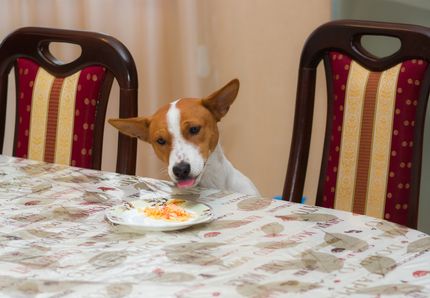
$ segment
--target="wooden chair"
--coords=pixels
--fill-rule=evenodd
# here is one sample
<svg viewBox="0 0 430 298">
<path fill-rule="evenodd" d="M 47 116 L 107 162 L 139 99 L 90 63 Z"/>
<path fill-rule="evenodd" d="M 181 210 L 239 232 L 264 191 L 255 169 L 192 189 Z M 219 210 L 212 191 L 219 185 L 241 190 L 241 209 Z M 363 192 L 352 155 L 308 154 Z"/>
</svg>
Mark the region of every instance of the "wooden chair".
<svg viewBox="0 0 430 298">
<path fill-rule="evenodd" d="M 4 39 L 0 46 L 0 153 L 3 147 L 7 98 L 8 77 L 13 65 L 15 69 L 16 89 L 16 104 L 15 133 L 13 147 L 14 156 L 100 170 L 101 164 L 103 138 L 106 110 L 113 79 L 117 79 L 120 89 L 120 117 L 137 117 L 137 93 L 138 81 L 136 68 L 133 58 L 125 46 L 113 37 L 97 33 L 46 28 L 28 27 L 16 30 Z M 120 133 L 118 141 L 117 163 L 116 172 L 135 175 L 136 157 L 136 141 Z M 56 58 L 50 51 L 49 45 L 54 42 L 68 43 L 80 46 L 81 50 L 80 56 L 72 62 L 64 63 Z"/>
<path fill-rule="evenodd" d="M 316 201 L 316 205 L 325 207 L 339 209 L 386 219 L 393 222 L 416 228 L 417 222 L 425 113 L 429 94 L 430 78 L 430 28 L 412 25 L 376 22 L 343 20 L 330 22 L 316 29 L 307 40 L 301 55 L 292 142 L 282 199 L 300 202 L 304 186 L 311 136 L 316 76 L 316 69 L 319 62 L 323 59 L 327 78 L 328 104 L 324 146 Z M 398 38 L 401 43 L 400 50 L 386 57 L 379 58 L 366 51 L 361 42 L 364 35 L 386 36 Z"/>
</svg>

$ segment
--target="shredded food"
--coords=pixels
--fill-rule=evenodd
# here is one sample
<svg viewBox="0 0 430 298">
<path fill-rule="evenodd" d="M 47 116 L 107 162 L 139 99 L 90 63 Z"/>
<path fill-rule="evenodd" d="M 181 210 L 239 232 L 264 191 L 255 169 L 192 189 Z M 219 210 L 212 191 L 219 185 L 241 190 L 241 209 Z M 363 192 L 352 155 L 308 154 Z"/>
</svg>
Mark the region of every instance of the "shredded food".
<svg viewBox="0 0 430 298">
<path fill-rule="evenodd" d="M 183 208 L 178 206 L 184 202 L 183 200 L 175 199 L 171 199 L 164 204 L 152 207 L 147 207 L 143 208 L 143 213 L 144 211 L 145 216 L 150 217 L 154 219 L 164 220 L 168 221 L 183 222 L 188 220 L 191 218 L 192 214 L 188 212 Z"/>
</svg>

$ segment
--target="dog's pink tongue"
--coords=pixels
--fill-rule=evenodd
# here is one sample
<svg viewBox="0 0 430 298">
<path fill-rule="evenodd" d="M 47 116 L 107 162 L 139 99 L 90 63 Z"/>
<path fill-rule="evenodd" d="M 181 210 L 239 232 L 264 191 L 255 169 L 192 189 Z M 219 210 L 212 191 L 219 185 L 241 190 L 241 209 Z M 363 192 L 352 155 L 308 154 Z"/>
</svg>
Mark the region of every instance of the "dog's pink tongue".
<svg viewBox="0 0 430 298">
<path fill-rule="evenodd" d="M 180 188 L 185 188 L 190 187 L 194 185 L 196 179 L 194 178 L 189 178 L 191 179 L 182 180 L 178 182 L 177 181 L 177 186 Z"/>
</svg>

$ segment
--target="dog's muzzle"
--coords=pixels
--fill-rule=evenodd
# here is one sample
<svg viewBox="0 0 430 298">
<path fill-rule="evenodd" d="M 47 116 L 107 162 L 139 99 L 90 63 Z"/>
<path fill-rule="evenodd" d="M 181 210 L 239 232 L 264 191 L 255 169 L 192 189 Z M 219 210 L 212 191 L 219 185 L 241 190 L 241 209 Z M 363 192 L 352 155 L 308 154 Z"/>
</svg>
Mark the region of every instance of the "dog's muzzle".
<svg viewBox="0 0 430 298">
<path fill-rule="evenodd" d="M 191 169 L 190 164 L 187 162 L 181 161 L 181 162 L 175 165 L 174 165 L 172 169 L 173 173 L 178 180 L 182 180 L 187 179 L 190 173 Z"/>
<path fill-rule="evenodd" d="M 194 177 L 190 177 L 191 167 L 189 163 L 187 162 L 181 161 L 173 166 L 172 171 L 175 177 L 177 187 L 182 188 L 186 188 L 191 187 L 195 185 L 197 179 Z"/>
</svg>

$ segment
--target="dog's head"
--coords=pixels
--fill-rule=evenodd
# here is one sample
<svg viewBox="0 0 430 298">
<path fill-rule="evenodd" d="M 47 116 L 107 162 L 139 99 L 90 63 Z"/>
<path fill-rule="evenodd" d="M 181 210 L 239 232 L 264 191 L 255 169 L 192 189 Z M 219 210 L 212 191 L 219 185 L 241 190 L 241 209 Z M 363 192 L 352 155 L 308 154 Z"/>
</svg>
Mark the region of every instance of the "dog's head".
<svg viewBox="0 0 430 298">
<path fill-rule="evenodd" d="M 184 98 L 163 106 L 152 116 L 123 119 L 111 119 L 107 121 L 125 135 L 136 137 L 151 144 L 157 156 L 168 165 L 168 173 L 173 182 L 179 187 L 192 187 L 199 183 L 207 160 L 217 145 L 219 137 L 217 123 L 226 114 L 237 95 L 239 88 L 239 81 L 236 79 L 231 81 L 226 85 L 212 94 L 202 99 Z"/>
</svg>

